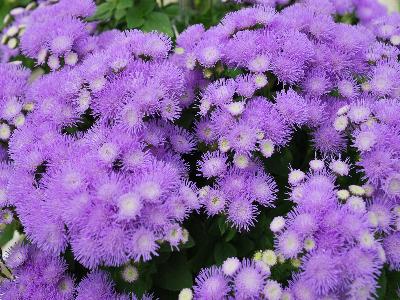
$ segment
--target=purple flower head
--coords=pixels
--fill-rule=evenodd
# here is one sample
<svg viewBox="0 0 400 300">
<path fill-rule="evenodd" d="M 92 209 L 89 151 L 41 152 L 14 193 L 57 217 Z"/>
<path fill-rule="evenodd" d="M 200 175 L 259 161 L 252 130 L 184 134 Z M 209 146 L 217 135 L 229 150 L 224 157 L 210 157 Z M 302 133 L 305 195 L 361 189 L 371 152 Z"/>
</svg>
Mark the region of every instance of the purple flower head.
<svg viewBox="0 0 400 300">
<path fill-rule="evenodd" d="M 258 268 L 254 261 L 244 259 L 241 263 L 240 267 L 233 276 L 233 279 L 232 279 L 235 291 L 235 295 L 237 298 L 250 299 L 257 299 L 259 296 L 266 282 L 266 275 L 262 269 Z"/>
<path fill-rule="evenodd" d="M 383 245 L 389 265 L 392 270 L 399 270 L 400 268 L 400 252 L 399 248 L 400 242 L 400 234 L 398 231 L 387 236 L 383 241 Z"/>
<path fill-rule="evenodd" d="M 44 252 L 42 252 L 32 245 L 25 245 L 19 244 L 10 251 L 8 262 L 12 263 L 12 270 L 14 278 L 6 281 L 0 285 L 0 293 L 3 299 L 11 299 L 28 297 L 32 299 L 44 299 L 48 297 L 55 299 L 72 300 L 74 295 L 75 285 L 73 280 L 70 276 L 66 274 L 66 263 L 58 257 L 54 257 Z"/>
<path fill-rule="evenodd" d="M 227 296 L 231 289 L 229 285 L 228 279 L 223 273 L 221 269 L 214 266 L 210 268 L 202 269 L 199 274 L 195 279 L 194 294 L 196 298 L 203 299 L 217 300 L 222 299 Z"/>
<path fill-rule="evenodd" d="M 103 271 L 95 271 L 91 273 L 86 277 L 82 280 L 77 288 L 77 295 L 76 299 L 78 300 L 101 299 L 105 299 L 109 300 L 118 298 L 114 289 L 114 285 L 111 280 L 108 274 Z"/>
<path fill-rule="evenodd" d="M 323 296 L 321 295 L 326 295 L 338 288 L 341 282 L 340 266 L 340 262 L 339 258 L 324 252 L 318 252 L 309 255 L 305 257 L 302 266 L 302 277 L 313 286 L 314 286 L 317 294 Z"/>
<path fill-rule="evenodd" d="M 227 158 L 225 154 L 222 154 L 218 151 L 214 152 L 208 152 L 202 156 L 202 160 L 198 162 L 198 168 L 201 173 L 204 177 L 209 178 L 223 175 L 226 171 L 227 167 Z"/>
<path fill-rule="evenodd" d="M 255 205 L 251 203 L 248 199 L 244 198 L 239 198 L 231 201 L 229 204 L 227 211 L 228 216 L 227 218 L 239 231 L 244 230 L 248 231 L 250 226 L 254 226 L 254 222 L 258 213 L 258 211 Z"/>
</svg>

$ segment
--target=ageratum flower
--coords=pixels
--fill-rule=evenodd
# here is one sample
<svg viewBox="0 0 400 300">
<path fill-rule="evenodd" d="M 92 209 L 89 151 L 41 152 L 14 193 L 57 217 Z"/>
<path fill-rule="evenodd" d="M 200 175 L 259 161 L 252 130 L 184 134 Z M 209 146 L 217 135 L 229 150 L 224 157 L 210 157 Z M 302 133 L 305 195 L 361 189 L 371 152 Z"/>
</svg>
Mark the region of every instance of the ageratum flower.
<svg viewBox="0 0 400 300">
<path fill-rule="evenodd" d="M 29 298 L 34 299 L 44 299 L 48 297 L 52 299 L 74 299 L 75 283 L 72 277 L 66 273 L 67 267 L 65 261 L 61 258 L 52 256 L 47 253 L 41 251 L 33 245 L 16 244 L 9 252 L 7 257 L 6 263 L 13 273 L 15 279 L 6 279 L 0 287 L 0 294 L 3 299 Z"/>
</svg>

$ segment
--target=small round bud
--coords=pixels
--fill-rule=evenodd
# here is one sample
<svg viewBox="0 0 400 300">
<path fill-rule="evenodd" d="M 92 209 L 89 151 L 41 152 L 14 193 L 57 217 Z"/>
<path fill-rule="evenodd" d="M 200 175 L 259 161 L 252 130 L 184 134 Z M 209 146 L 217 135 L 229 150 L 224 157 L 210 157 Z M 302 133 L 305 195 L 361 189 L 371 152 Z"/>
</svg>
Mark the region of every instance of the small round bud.
<svg viewBox="0 0 400 300">
<path fill-rule="evenodd" d="M 262 261 L 268 265 L 268 266 L 272 266 L 276 265 L 277 261 L 277 257 L 274 251 L 272 250 L 267 250 L 262 253 Z"/>
<path fill-rule="evenodd" d="M 229 141 L 225 138 L 221 138 L 219 141 L 219 150 L 224 153 L 228 151 L 229 151 L 230 147 L 230 145 Z"/>
<path fill-rule="evenodd" d="M 5 45 L 6 44 L 8 40 L 8 36 L 7 35 L 3 35 L 1 39 L 1 44 Z"/>
<path fill-rule="evenodd" d="M 367 231 L 360 234 L 359 240 L 361 247 L 365 248 L 370 249 L 375 245 L 375 241 L 374 236 L 369 232 Z"/>
<path fill-rule="evenodd" d="M 262 258 L 262 253 L 264 253 L 260 250 L 256 252 L 255 253 L 253 257 L 253 260 L 260 261 Z"/>
<path fill-rule="evenodd" d="M 34 107 L 34 103 L 30 102 L 32 103 L 27 103 L 23 105 L 23 110 L 29 112 L 33 111 Z"/>
<path fill-rule="evenodd" d="M 175 53 L 179 55 L 181 55 L 185 53 L 185 52 L 184 48 L 180 47 L 176 47 L 175 49 Z"/>
<path fill-rule="evenodd" d="M 87 90 L 82 90 L 79 95 L 78 99 L 77 99 L 79 110 L 79 111 L 83 112 L 87 110 L 89 107 L 92 100 L 90 92 Z"/>
<path fill-rule="evenodd" d="M 187 229 L 182 229 L 182 238 L 181 242 L 184 244 L 186 244 L 189 240 L 189 233 Z"/>
<path fill-rule="evenodd" d="M 400 45 L 400 35 L 395 34 L 397 35 L 392 35 L 390 39 L 390 42 L 395 46 L 396 46 Z"/>
<path fill-rule="evenodd" d="M 364 201 L 361 197 L 356 196 L 352 196 L 347 199 L 346 206 L 348 206 L 353 212 L 358 213 L 365 213 L 366 211 L 366 205 Z"/>
<path fill-rule="evenodd" d="M 46 60 L 47 55 L 48 53 L 47 49 L 41 49 L 38 54 L 37 58 L 37 62 L 39 65 L 43 64 Z"/>
<path fill-rule="evenodd" d="M 22 7 L 15 7 L 17 8 L 13 8 L 10 12 L 11 15 L 14 16 L 14 17 L 19 15 L 25 12 L 25 9 Z"/>
<path fill-rule="evenodd" d="M 49 66 L 52 71 L 53 69 L 53 71 L 58 69 L 59 67 L 60 69 L 60 61 L 58 57 L 54 55 L 50 55 L 52 56 L 49 56 L 48 61 L 48 66 Z"/>
<path fill-rule="evenodd" d="M 346 114 L 350 109 L 350 106 L 349 105 L 346 105 L 342 106 L 342 107 L 338 109 L 337 114 L 339 116 Z"/>
<path fill-rule="evenodd" d="M 257 74 L 255 77 L 254 81 L 256 86 L 259 88 L 261 88 L 265 86 L 268 82 L 267 77 L 263 74 Z"/>
<path fill-rule="evenodd" d="M 323 160 L 315 159 L 313 160 L 311 160 L 309 164 L 311 169 L 314 171 L 322 171 L 324 169 L 325 165 Z"/>
<path fill-rule="evenodd" d="M 280 300 L 282 295 L 282 289 L 279 283 L 273 280 L 268 280 L 263 290 L 263 292 L 267 300 Z"/>
<path fill-rule="evenodd" d="M 272 140 L 268 139 L 266 140 L 264 140 L 260 141 L 260 145 L 259 147 L 261 152 L 265 158 L 267 158 L 271 157 L 274 152 L 274 148 L 275 146 Z"/>
<path fill-rule="evenodd" d="M 369 82 L 365 82 L 361 84 L 361 88 L 364 92 L 368 92 L 371 91 L 371 87 L 372 88 L 370 83 Z"/>
<path fill-rule="evenodd" d="M 305 173 L 300 170 L 296 169 L 293 169 L 289 174 L 289 178 L 288 180 L 291 185 L 297 185 L 302 182 L 305 178 Z"/>
<path fill-rule="evenodd" d="M 36 8 L 36 3 L 34 2 L 32 2 L 28 4 L 25 8 L 25 10 L 29 10 L 27 11 L 32 10 L 35 8 Z"/>
<path fill-rule="evenodd" d="M 311 238 L 306 238 L 304 242 L 304 246 L 305 250 L 310 251 L 314 249 L 316 245 L 315 242 L 315 240 Z"/>
<path fill-rule="evenodd" d="M 348 190 L 343 189 L 338 191 L 337 192 L 337 197 L 341 200 L 347 200 L 350 196 L 350 194 Z"/>
<path fill-rule="evenodd" d="M 192 300 L 193 298 L 193 294 L 192 290 L 188 288 L 185 288 L 181 290 L 178 297 L 178 300 Z"/>
<path fill-rule="evenodd" d="M 209 187 L 208 185 L 203 187 L 199 190 L 199 197 L 202 198 L 206 197 L 210 191 L 211 187 L 210 189 L 210 185 Z"/>
<path fill-rule="evenodd" d="M 10 49 L 14 49 L 16 48 L 18 44 L 18 40 L 16 38 L 12 38 L 8 40 L 7 45 Z"/>
<path fill-rule="evenodd" d="M 204 77 L 208 79 L 212 77 L 213 73 L 211 69 L 205 69 L 203 72 Z"/>
<path fill-rule="evenodd" d="M 258 132 L 257 130 L 256 137 L 257 135 L 257 140 L 263 140 L 265 136 L 265 133 L 263 131 L 259 130 Z"/>
<path fill-rule="evenodd" d="M 372 196 L 374 192 L 374 187 L 370 184 L 366 184 L 362 186 L 364 187 L 363 188 L 365 192 L 365 196 L 368 197 L 372 197 Z"/>
<path fill-rule="evenodd" d="M 237 116 L 241 114 L 244 110 L 244 103 L 240 101 L 236 102 L 233 102 L 227 105 L 227 109 L 232 116 Z"/>
<path fill-rule="evenodd" d="M 233 161 L 234 165 L 240 169 L 244 169 L 247 168 L 250 162 L 250 161 L 247 155 L 243 154 L 235 154 Z"/>
<path fill-rule="evenodd" d="M 25 123 L 25 116 L 22 114 L 18 114 L 13 120 L 13 122 L 14 126 L 18 128 L 24 125 Z"/>
<path fill-rule="evenodd" d="M 10 14 L 8 14 L 4 17 L 3 21 L 3 25 L 4 23 L 5 25 L 9 23 L 10 22 L 12 18 Z"/>
<path fill-rule="evenodd" d="M 91 81 L 89 85 L 91 90 L 94 92 L 98 92 L 102 90 L 104 87 L 106 83 L 106 79 L 104 77 L 100 77 L 96 79 L 92 81 Z"/>
<path fill-rule="evenodd" d="M 342 132 L 343 131 L 346 129 L 349 123 L 347 116 L 341 115 L 343 116 L 340 116 L 336 117 L 333 123 L 333 125 L 336 131 Z"/>
<path fill-rule="evenodd" d="M 379 243 L 376 248 L 378 253 L 378 256 L 382 263 L 385 263 L 387 259 L 386 258 L 386 254 L 383 248 Z"/>
<path fill-rule="evenodd" d="M 291 263 L 293 267 L 298 268 L 301 266 L 301 260 L 296 258 L 292 259 L 291 258 Z"/>
<path fill-rule="evenodd" d="M 241 264 L 238 258 L 234 257 L 233 257 L 226 259 L 223 263 L 222 267 L 222 271 L 223 271 L 225 275 L 230 276 L 234 274 L 239 268 Z"/>
<path fill-rule="evenodd" d="M 357 196 L 363 196 L 365 193 L 365 191 L 363 187 L 356 185 L 350 185 L 349 188 L 350 193 Z"/>
<path fill-rule="evenodd" d="M 347 176 L 349 172 L 349 168 L 350 169 L 347 163 L 343 161 L 339 160 L 335 160 L 330 163 L 329 168 L 335 173 L 340 176 Z"/>
<path fill-rule="evenodd" d="M 6 32 L 6 35 L 10 37 L 12 37 L 16 35 L 17 35 L 19 30 L 17 26 L 12 26 L 8 28 Z"/>
<path fill-rule="evenodd" d="M 122 278 L 127 282 L 132 283 L 136 281 L 139 277 L 139 275 L 138 271 L 136 267 L 131 265 L 126 265 L 122 271 Z"/>
<path fill-rule="evenodd" d="M 11 130 L 8 124 L 3 123 L 1 124 L 0 125 L 0 140 L 8 140 L 11 134 Z"/>
<path fill-rule="evenodd" d="M 275 233 L 281 231 L 285 226 L 285 220 L 282 216 L 278 216 L 273 219 L 270 225 L 270 227 L 271 231 Z"/>
<path fill-rule="evenodd" d="M 71 52 L 70 52 L 66 54 L 64 58 L 65 64 L 72 66 L 75 66 L 78 61 L 78 57 L 77 53 Z"/>
<path fill-rule="evenodd" d="M 278 260 L 279 261 L 277 262 L 281 264 L 285 262 L 285 257 L 281 254 L 279 253 L 277 256 Z"/>
</svg>

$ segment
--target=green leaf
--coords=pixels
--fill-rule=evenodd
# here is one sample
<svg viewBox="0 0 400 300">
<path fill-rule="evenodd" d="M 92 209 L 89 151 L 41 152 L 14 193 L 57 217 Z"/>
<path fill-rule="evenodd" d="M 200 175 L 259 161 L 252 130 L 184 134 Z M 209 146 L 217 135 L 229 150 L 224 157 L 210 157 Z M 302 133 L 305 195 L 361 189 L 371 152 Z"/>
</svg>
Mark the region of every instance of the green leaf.
<svg viewBox="0 0 400 300">
<path fill-rule="evenodd" d="M 117 5 L 117 9 L 124 9 L 129 8 L 133 6 L 134 0 L 119 0 Z"/>
<path fill-rule="evenodd" d="M 114 16 L 116 20 L 120 20 L 124 17 L 125 17 L 127 13 L 126 9 L 122 9 L 118 8 L 119 9 L 116 9 Z"/>
<path fill-rule="evenodd" d="M 126 17 L 127 25 L 128 28 L 137 28 L 143 25 L 145 20 L 144 20 L 143 16 L 139 10 L 138 10 L 134 7 L 132 7 L 132 8 L 128 10 Z"/>
<path fill-rule="evenodd" d="M 16 223 L 15 221 L 10 224 L 6 225 L 5 229 L 1 232 L 0 233 L 0 247 L 2 247 L 13 238 L 15 230 L 16 230 Z"/>
<path fill-rule="evenodd" d="M 289 167 L 288 169 L 289 164 L 293 161 L 293 156 L 290 150 L 286 148 L 284 148 L 282 152 L 284 153 L 276 153 L 269 159 L 267 161 L 265 165 L 267 169 L 268 169 L 273 173 L 280 176 L 285 177 L 287 177 L 289 173 Z"/>
<path fill-rule="evenodd" d="M 220 216 L 217 221 L 218 222 L 218 226 L 220 230 L 221 235 L 223 235 L 228 228 L 229 227 L 226 221 L 226 218 L 224 216 Z"/>
<path fill-rule="evenodd" d="M 153 30 L 154 30 L 165 33 L 170 36 L 174 35 L 169 17 L 165 13 L 157 12 L 153 12 L 148 15 L 148 16 L 142 28 L 143 31 L 145 31 L 149 32 Z"/>
<path fill-rule="evenodd" d="M 237 231 L 233 228 L 229 228 L 227 234 L 225 236 L 225 241 L 228 242 L 232 240 L 236 235 Z"/>
<path fill-rule="evenodd" d="M 180 8 L 179 4 L 175 3 L 173 3 L 163 8 L 163 12 L 164 12 L 170 17 L 175 17 L 179 15 L 180 13 Z"/>
<path fill-rule="evenodd" d="M 105 2 L 107 3 L 103 3 L 98 6 L 97 7 L 95 14 L 92 17 L 88 18 L 89 21 L 94 20 L 105 20 L 111 17 L 115 4 L 110 2 Z"/>
<path fill-rule="evenodd" d="M 386 273 L 385 268 L 384 270 L 383 268 L 382 273 L 378 280 L 379 289 L 377 291 L 377 298 L 378 300 L 382 300 L 386 299 L 387 280 Z"/>
<path fill-rule="evenodd" d="M 239 236 L 235 239 L 234 243 L 238 253 L 238 256 L 248 256 L 253 255 L 254 251 L 256 250 L 255 245 L 255 244 L 252 240 L 245 237 Z"/>
<path fill-rule="evenodd" d="M 160 265 L 157 270 L 157 276 L 154 277 L 155 284 L 160 287 L 172 291 L 178 291 L 184 288 L 190 288 L 193 284 L 192 275 L 190 271 L 188 263 L 185 256 L 181 253 L 173 253 L 167 263 Z"/>
<path fill-rule="evenodd" d="M 180 248 L 185 249 L 191 248 L 195 246 L 196 244 L 194 240 L 191 236 L 189 236 L 189 240 L 184 244 L 180 246 Z"/>
<path fill-rule="evenodd" d="M 387 286 L 385 294 L 386 299 L 398 299 L 398 293 L 397 295 L 398 285 L 400 281 L 400 272 L 398 271 L 390 271 L 386 268 L 385 267 L 386 273 L 386 278 L 387 278 L 386 282 Z"/>
<path fill-rule="evenodd" d="M 144 16 L 148 15 L 149 13 L 153 11 L 156 5 L 156 4 L 155 0 L 141 0 L 139 4 L 136 7 L 141 13 Z"/>
<path fill-rule="evenodd" d="M 217 243 L 214 249 L 214 256 L 215 260 L 218 265 L 223 263 L 227 258 L 231 257 L 235 257 L 237 254 L 237 252 L 234 246 L 226 242 L 221 242 Z"/>
</svg>

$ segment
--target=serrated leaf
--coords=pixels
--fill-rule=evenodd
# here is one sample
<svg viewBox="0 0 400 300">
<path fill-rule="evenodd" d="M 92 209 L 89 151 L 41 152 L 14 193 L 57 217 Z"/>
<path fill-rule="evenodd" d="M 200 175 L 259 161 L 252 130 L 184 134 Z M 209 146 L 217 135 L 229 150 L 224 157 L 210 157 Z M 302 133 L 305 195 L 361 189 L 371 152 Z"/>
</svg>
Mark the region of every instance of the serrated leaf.
<svg viewBox="0 0 400 300">
<path fill-rule="evenodd" d="M 235 257 L 237 254 L 237 252 L 234 246 L 233 245 L 226 242 L 221 242 L 217 243 L 214 249 L 214 258 L 217 265 L 222 264 L 227 258 L 231 257 Z"/>
<path fill-rule="evenodd" d="M 174 35 L 169 17 L 165 13 L 157 12 L 153 12 L 148 15 L 142 28 L 143 31 L 145 31 L 149 32 L 154 30 L 165 33 L 166 34 L 172 37 Z"/>
<path fill-rule="evenodd" d="M 158 269 L 157 275 L 154 279 L 156 285 L 167 290 L 174 291 L 179 291 L 184 288 L 190 288 L 193 284 L 192 275 L 189 268 L 189 265 L 184 255 L 180 253 L 175 253 L 171 255 L 171 257 L 166 263 L 159 266 Z"/>
<path fill-rule="evenodd" d="M 105 20 L 111 17 L 113 9 L 114 9 L 114 3 L 108 2 L 98 5 L 95 14 L 91 17 L 87 19 L 89 20 Z"/>
<path fill-rule="evenodd" d="M 237 231 L 235 229 L 231 228 L 230 227 L 226 235 L 225 236 L 225 241 L 228 242 L 232 240 L 236 235 Z"/>
<path fill-rule="evenodd" d="M 173 17 L 175 17 L 179 15 L 180 13 L 180 8 L 179 4 L 175 3 L 171 3 L 173 4 L 167 5 L 167 6 L 163 8 L 163 12 L 165 12 L 168 16 Z"/>
<path fill-rule="evenodd" d="M 15 230 L 16 230 L 16 223 L 15 221 L 10 224 L 6 225 L 5 229 L 1 232 L 0 233 L 0 247 L 2 247 L 3 246 L 13 238 Z"/>
<path fill-rule="evenodd" d="M 223 235 L 228 228 L 229 227 L 226 221 L 226 218 L 224 216 L 220 216 L 217 221 L 218 225 L 218 226 L 220 230 L 221 235 Z"/>
<path fill-rule="evenodd" d="M 132 7 L 132 8 L 128 10 L 126 15 L 127 27 L 130 28 L 137 28 L 143 25 L 145 20 L 141 12 L 136 9 L 136 7 Z"/>
<path fill-rule="evenodd" d="M 114 14 L 114 16 L 116 20 L 120 20 L 124 17 L 125 17 L 127 13 L 126 9 L 117 9 Z"/>
<path fill-rule="evenodd" d="M 383 269 L 381 275 L 378 280 L 378 283 L 379 287 L 377 291 L 377 298 L 378 300 L 382 300 L 386 299 L 387 280 L 385 269 Z"/>
<path fill-rule="evenodd" d="M 117 9 L 126 9 L 132 7 L 134 3 L 134 0 L 119 0 L 117 5 Z"/>
<path fill-rule="evenodd" d="M 137 6 L 135 6 L 141 13 L 144 16 L 148 15 L 149 13 L 153 11 L 156 5 L 156 1 L 154 0 L 141 0 Z"/>
</svg>

